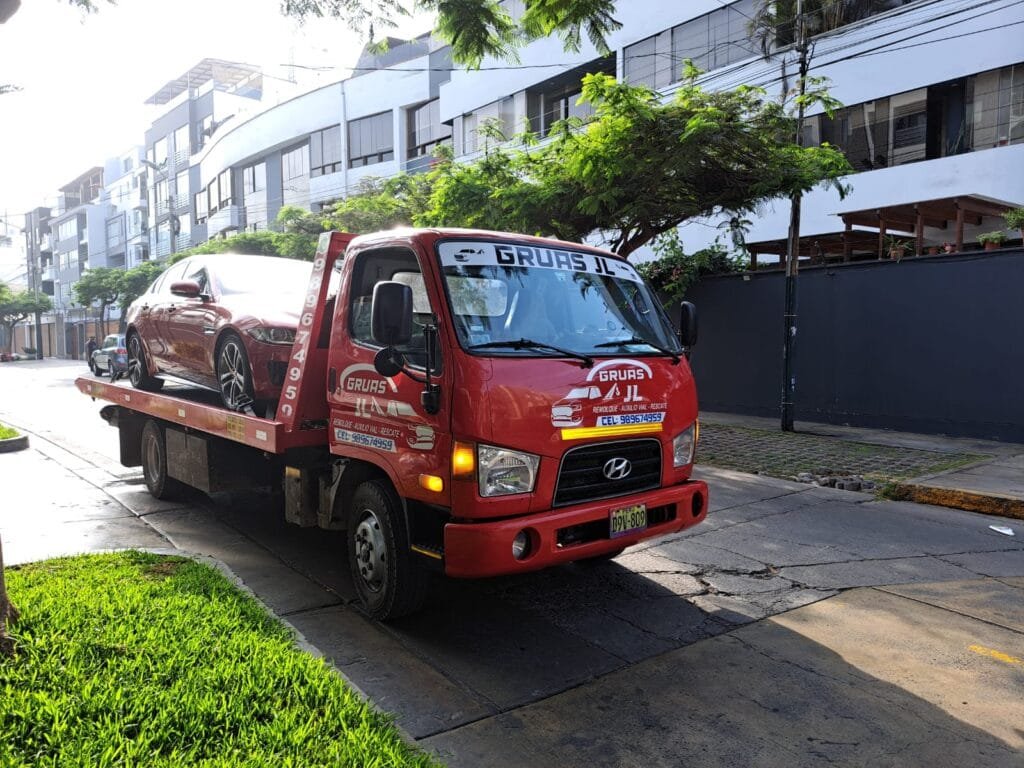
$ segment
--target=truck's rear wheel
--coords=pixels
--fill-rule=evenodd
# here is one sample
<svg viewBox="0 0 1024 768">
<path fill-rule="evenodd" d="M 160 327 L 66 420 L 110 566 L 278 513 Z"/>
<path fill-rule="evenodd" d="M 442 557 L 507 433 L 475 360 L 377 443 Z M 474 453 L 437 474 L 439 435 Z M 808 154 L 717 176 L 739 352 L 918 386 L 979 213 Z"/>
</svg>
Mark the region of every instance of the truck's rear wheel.
<svg viewBox="0 0 1024 768">
<path fill-rule="evenodd" d="M 148 420 L 143 427 L 141 438 L 141 454 L 144 480 L 147 488 L 153 497 L 163 500 L 177 498 L 182 494 L 186 486 L 179 481 L 169 477 L 167 473 L 167 457 L 164 430 L 155 420 Z"/>
<path fill-rule="evenodd" d="M 383 620 L 392 619 L 415 612 L 421 607 L 426 596 L 428 585 L 427 574 L 415 565 L 409 553 L 408 536 L 401 503 L 391 488 L 381 481 L 369 480 L 359 485 L 348 508 L 346 534 L 350 567 L 357 593 L 366 610 L 375 618 Z"/>
</svg>

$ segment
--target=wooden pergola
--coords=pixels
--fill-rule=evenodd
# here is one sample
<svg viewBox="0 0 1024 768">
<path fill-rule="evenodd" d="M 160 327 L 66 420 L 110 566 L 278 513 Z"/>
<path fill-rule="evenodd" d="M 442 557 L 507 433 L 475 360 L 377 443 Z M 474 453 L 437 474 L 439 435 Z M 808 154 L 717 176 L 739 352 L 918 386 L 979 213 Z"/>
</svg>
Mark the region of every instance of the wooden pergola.
<svg viewBox="0 0 1024 768">
<path fill-rule="evenodd" d="M 965 225 L 982 225 L 984 217 L 998 217 L 1019 205 L 974 194 L 956 196 L 862 210 L 838 213 L 845 226 L 845 230 L 800 237 L 798 250 L 800 258 L 808 258 L 811 264 L 822 263 L 832 259 L 848 262 L 867 253 L 880 260 L 887 257 L 889 249 L 886 245 L 886 238 L 893 234 L 914 242 L 912 255 L 920 255 L 925 251 L 924 232 L 925 227 L 947 230 L 952 229 L 956 252 L 963 251 Z M 751 257 L 751 270 L 758 269 L 758 256 L 762 254 L 778 255 L 783 263 L 788 250 L 787 239 L 749 242 L 745 246 Z M 1001 223 L 996 228 L 1003 228 Z"/>
<path fill-rule="evenodd" d="M 1017 205 L 974 194 L 963 195 L 857 211 L 839 213 L 847 232 L 853 232 L 853 226 L 867 227 L 877 231 L 877 248 L 880 259 L 886 251 L 885 242 L 887 234 L 893 230 L 905 233 L 912 233 L 914 241 L 913 255 L 920 255 L 924 249 L 924 226 L 947 230 L 952 221 L 955 228 L 954 240 L 956 251 L 963 251 L 965 224 L 980 225 L 986 216 L 998 217 Z"/>
</svg>

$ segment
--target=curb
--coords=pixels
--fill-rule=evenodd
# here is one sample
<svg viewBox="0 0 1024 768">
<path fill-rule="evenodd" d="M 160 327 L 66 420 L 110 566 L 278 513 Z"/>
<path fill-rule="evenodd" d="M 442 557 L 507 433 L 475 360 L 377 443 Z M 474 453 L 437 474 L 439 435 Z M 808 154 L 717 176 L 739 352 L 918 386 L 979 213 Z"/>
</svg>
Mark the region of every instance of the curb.
<svg viewBox="0 0 1024 768">
<path fill-rule="evenodd" d="M 914 484 L 897 484 L 888 498 L 892 499 L 940 506 L 998 516 L 1024 520 L 1024 499 L 1002 496 L 991 495 L 959 489 L 950 489 Z"/>
<path fill-rule="evenodd" d="M 27 434 L 23 434 L 16 437 L 4 439 L 0 440 L 0 453 L 14 452 L 27 449 L 29 446 L 29 439 Z"/>
</svg>

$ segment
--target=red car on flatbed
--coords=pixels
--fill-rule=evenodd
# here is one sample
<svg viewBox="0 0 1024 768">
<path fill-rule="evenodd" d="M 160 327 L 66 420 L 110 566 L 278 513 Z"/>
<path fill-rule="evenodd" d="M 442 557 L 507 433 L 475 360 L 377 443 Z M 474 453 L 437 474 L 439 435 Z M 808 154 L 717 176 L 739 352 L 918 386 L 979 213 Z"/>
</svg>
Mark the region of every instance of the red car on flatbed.
<svg viewBox="0 0 1024 768">
<path fill-rule="evenodd" d="M 127 466 L 142 466 L 149 492 L 161 499 L 188 485 L 209 492 L 283 483 L 286 519 L 300 525 L 347 530 L 348 558 L 358 593 L 369 614 L 385 620 L 419 608 L 427 589 L 422 567 L 460 578 L 525 572 L 572 561 L 611 557 L 639 541 L 680 531 L 705 519 L 709 489 L 690 478 L 698 436 L 696 391 L 685 353 L 695 340 L 696 316 L 685 303 L 678 335 L 652 292 L 629 263 L 607 252 L 578 244 L 505 233 L 451 229 L 405 230 L 358 236 L 328 232 L 321 239 L 273 420 L 190 399 L 80 377 L 76 386 L 91 397 L 110 401 L 102 415 L 120 430 L 121 460 Z"/>
</svg>

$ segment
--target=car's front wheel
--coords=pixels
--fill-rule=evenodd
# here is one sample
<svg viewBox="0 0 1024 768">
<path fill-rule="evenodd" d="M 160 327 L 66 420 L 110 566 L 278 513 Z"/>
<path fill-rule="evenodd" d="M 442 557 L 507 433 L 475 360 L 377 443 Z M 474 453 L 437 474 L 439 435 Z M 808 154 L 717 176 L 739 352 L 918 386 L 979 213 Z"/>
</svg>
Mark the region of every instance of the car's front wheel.
<svg viewBox="0 0 1024 768">
<path fill-rule="evenodd" d="M 226 332 L 221 340 L 216 357 L 216 373 L 223 403 L 229 410 L 240 411 L 252 408 L 254 404 L 253 395 L 254 391 L 252 371 L 242 339 L 235 332 Z"/>
<path fill-rule="evenodd" d="M 154 377 L 149 373 L 144 345 L 138 333 L 133 332 L 127 337 L 128 361 L 128 377 L 131 384 L 134 388 L 146 391 L 159 391 L 163 385 L 163 380 Z"/>
</svg>

